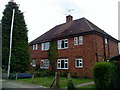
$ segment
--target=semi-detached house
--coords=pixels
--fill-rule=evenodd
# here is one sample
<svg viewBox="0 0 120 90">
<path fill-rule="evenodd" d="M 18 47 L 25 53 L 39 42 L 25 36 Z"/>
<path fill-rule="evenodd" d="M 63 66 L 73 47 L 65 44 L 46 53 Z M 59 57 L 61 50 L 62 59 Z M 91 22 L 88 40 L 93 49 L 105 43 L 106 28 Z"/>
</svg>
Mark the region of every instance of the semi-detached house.
<svg viewBox="0 0 120 90">
<path fill-rule="evenodd" d="M 58 71 L 58 70 L 62 72 L 67 71 L 72 73 L 76 73 L 77 76 L 82 77 L 93 77 L 93 67 L 96 62 L 103 62 L 108 58 L 116 55 L 119 53 L 118 48 L 118 43 L 119 41 L 101 29 L 85 18 L 81 18 L 76 20 L 73 20 L 73 18 L 71 15 L 67 15 L 69 16 L 66 16 L 66 23 L 61 24 L 56 26 L 36 39 L 29 43 L 30 55 L 31 62 L 33 67 L 39 66 L 39 68 L 47 70 L 51 70 L 51 66 L 49 61 L 48 58 L 48 51 L 50 46 L 50 42 L 53 41 L 57 42 L 58 54 L 58 58 L 55 62 L 56 67 L 56 71 Z"/>
</svg>

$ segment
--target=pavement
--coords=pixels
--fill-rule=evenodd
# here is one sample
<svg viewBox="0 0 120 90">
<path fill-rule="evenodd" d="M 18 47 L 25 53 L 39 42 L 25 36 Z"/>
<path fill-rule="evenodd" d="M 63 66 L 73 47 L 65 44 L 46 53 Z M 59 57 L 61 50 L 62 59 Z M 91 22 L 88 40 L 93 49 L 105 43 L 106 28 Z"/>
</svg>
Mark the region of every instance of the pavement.
<svg viewBox="0 0 120 90">
<path fill-rule="evenodd" d="M 49 88 L 37 85 L 25 83 L 23 82 L 12 80 L 0 79 L 0 83 L 2 86 L 2 90 L 20 90 L 18 89 L 22 90 L 20 89 L 24 90 L 29 89 L 31 90 L 35 89 L 44 90 L 67 90 L 67 88 L 63 88 L 57 89 L 53 88 Z M 78 87 L 79 87 L 87 85 L 94 84 L 94 82 L 87 82 L 89 83 L 85 83 L 75 86 Z M 1 83 L 2 80 L 2 85 Z M 1 89 L 0 88 L 0 90 L 1 90 Z"/>
</svg>

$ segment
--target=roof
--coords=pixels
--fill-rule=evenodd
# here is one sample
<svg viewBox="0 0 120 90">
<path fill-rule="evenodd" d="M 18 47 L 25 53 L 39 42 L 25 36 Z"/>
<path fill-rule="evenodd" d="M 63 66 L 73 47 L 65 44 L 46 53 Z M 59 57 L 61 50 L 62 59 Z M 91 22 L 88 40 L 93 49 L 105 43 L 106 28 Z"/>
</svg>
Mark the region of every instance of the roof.
<svg viewBox="0 0 120 90">
<path fill-rule="evenodd" d="M 81 19 L 74 20 L 70 22 L 65 23 L 58 25 L 51 29 L 47 32 L 37 38 L 28 44 L 33 44 L 45 42 L 50 41 L 52 40 L 61 38 L 70 36 L 74 36 L 79 34 L 94 33 L 92 32 L 97 33 L 98 33 L 108 37 L 110 37 L 117 41 L 116 39 L 115 39 L 104 31 L 95 25 L 91 22 L 85 18 L 79 18 Z"/>
</svg>

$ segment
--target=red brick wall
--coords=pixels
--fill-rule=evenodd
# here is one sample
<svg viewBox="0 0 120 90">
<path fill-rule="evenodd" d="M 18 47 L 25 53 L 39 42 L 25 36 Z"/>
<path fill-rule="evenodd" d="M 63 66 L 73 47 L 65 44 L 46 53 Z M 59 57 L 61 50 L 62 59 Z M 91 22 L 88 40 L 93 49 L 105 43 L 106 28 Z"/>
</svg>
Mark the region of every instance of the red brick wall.
<svg viewBox="0 0 120 90">
<path fill-rule="evenodd" d="M 82 77 L 93 77 L 93 70 L 92 72 L 94 64 L 97 62 L 96 55 L 95 53 L 99 54 L 98 55 L 98 62 L 102 62 L 104 58 L 104 52 L 103 41 L 103 37 L 100 36 L 95 34 L 90 34 L 88 35 L 84 35 L 83 38 L 83 45 L 76 45 L 75 47 L 74 42 L 74 37 L 69 37 L 68 40 L 68 49 L 64 49 L 58 50 L 58 58 L 61 59 L 68 59 L 68 70 L 58 70 L 61 71 L 68 71 L 74 73 L 78 74 L 77 75 L 77 76 Z M 38 50 L 32 50 L 32 45 L 30 46 L 30 50 L 31 60 L 36 59 L 37 63 L 37 65 L 40 65 L 40 60 L 42 59 L 46 59 L 48 58 L 47 51 L 41 51 L 41 44 L 38 44 Z M 116 55 L 118 52 L 117 44 L 113 41 L 109 40 L 110 52 L 110 56 Z M 83 68 L 76 68 L 75 65 L 75 59 L 79 58 L 82 57 L 83 61 Z M 106 46 L 106 55 L 108 54 L 107 49 L 108 46 Z M 56 64 L 57 66 L 57 63 Z"/>
</svg>

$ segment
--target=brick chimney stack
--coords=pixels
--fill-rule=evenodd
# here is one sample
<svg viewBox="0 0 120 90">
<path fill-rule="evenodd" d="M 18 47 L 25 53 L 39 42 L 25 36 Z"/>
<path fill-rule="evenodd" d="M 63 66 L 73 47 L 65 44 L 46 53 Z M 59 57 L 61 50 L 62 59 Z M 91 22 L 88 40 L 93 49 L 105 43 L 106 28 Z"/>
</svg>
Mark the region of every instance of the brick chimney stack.
<svg viewBox="0 0 120 90">
<path fill-rule="evenodd" d="M 74 19 L 73 18 L 71 15 L 67 15 L 69 16 L 66 16 L 66 23 L 69 22 L 70 22 Z"/>
</svg>

